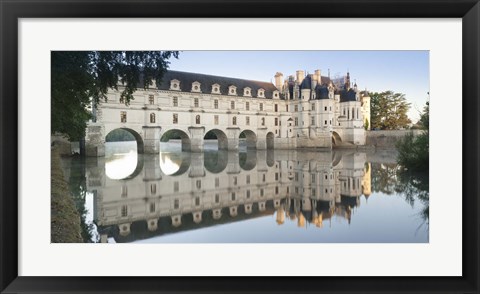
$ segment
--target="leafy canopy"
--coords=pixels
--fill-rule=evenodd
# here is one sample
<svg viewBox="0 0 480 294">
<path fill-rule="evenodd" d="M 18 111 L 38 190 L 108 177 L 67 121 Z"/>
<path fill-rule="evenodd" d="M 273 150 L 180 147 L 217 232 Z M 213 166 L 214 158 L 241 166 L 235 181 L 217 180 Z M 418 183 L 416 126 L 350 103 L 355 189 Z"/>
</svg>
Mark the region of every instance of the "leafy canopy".
<svg viewBox="0 0 480 294">
<path fill-rule="evenodd" d="M 178 51 L 51 51 L 51 93 L 52 97 L 51 104 L 51 133 L 63 133 L 73 140 L 77 140 L 85 136 L 86 123 L 91 117 L 91 104 L 95 105 L 106 99 L 106 94 L 109 88 L 118 89 L 118 81 L 122 84 L 121 98 L 127 106 L 133 98 L 133 94 L 141 83 L 145 89 L 152 85 L 154 80 L 159 85 L 170 63 L 168 60 L 172 57 L 178 58 Z"/>
<path fill-rule="evenodd" d="M 406 100 L 405 95 L 401 93 L 394 93 L 392 90 L 379 93 L 371 93 L 371 129 L 392 130 L 406 128 L 408 128 L 411 122 L 407 115 L 410 105 Z"/>
</svg>

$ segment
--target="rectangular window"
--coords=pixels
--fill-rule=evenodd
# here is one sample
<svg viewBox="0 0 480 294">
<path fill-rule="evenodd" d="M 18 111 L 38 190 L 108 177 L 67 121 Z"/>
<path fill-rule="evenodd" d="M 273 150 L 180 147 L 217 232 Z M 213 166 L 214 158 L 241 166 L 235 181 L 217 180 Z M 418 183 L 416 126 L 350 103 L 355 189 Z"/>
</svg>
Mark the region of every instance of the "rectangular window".
<svg viewBox="0 0 480 294">
<path fill-rule="evenodd" d="M 173 97 L 173 105 L 174 107 L 178 107 L 178 97 Z"/>
<path fill-rule="evenodd" d="M 289 109 L 288 105 L 286 105 L 286 106 L 286 110 L 288 113 Z"/>
<path fill-rule="evenodd" d="M 124 217 L 126 217 L 128 214 L 128 206 L 124 205 L 125 206 L 122 206 L 121 212 L 121 216 Z"/>
<path fill-rule="evenodd" d="M 199 99 L 198 98 L 194 98 L 194 107 L 199 107 Z"/>
<path fill-rule="evenodd" d="M 121 121 L 122 123 L 126 123 L 127 121 L 127 115 L 126 111 L 121 111 Z"/>
<path fill-rule="evenodd" d="M 265 118 L 262 118 L 261 121 L 261 125 L 264 126 L 265 124 Z"/>
<path fill-rule="evenodd" d="M 196 185 L 197 189 L 201 189 L 201 180 L 197 180 L 196 183 Z"/>
<path fill-rule="evenodd" d="M 154 195 L 156 194 L 156 184 L 151 184 L 151 194 Z"/>
<path fill-rule="evenodd" d="M 311 125 L 314 126 L 315 124 L 315 117 L 312 116 L 311 119 Z"/>
<path fill-rule="evenodd" d="M 214 124 L 217 125 L 219 124 L 219 116 L 218 115 L 214 115 Z"/>
<path fill-rule="evenodd" d="M 275 118 L 275 126 L 278 126 L 278 118 Z"/>
<path fill-rule="evenodd" d="M 327 125 L 327 120 L 326 121 L 325 119 L 324 124 Z"/>
<path fill-rule="evenodd" d="M 295 105 L 294 107 L 294 111 L 297 112 L 298 112 L 298 105 Z"/>
<path fill-rule="evenodd" d="M 246 184 L 250 184 L 250 175 L 247 175 L 246 178 Z"/>
<path fill-rule="evenodd" d="M 330 119 L 329 124 L 332 125 L 332 120 L 331 121 Z"/>
<path fill-rule="evenodd" d="M 214 102 L 214 108 L 217 109 L 218 109 L 218 100 L 215 99 Z"/>
<path fill-rule="evenodd" d="M 178 192 L 179 190 L 179 183 L 180 182 L 176 181 L 174 183 L 174 192 Z"/>
<path fill-rule="evenodd" d="M 178 124 L 178 114 L 174 113 L 173 116 L 173 124 Z"/>
<path fill-rule="evenodd" d="M 245 109 L 248 110 L 250 109 L 249 104 L 249 102 L 246 102 Z"/>
<path fill-rule="evenodd" d="M 275 173 L 275 180 L 278 181 L 279 179 L 279 174 L 277 173 Z"/>
<path fill-rule="evenodd" d="M 260 103 L 260 105 L 259 108 L 260 106 L 260 111 L 263 111 L 263 103 Z"/>
<path fill-rule="evenodd" d="M 233 184 L 236 185 L 237 185 L 237 178 L 235 175 L 233 178 Z"/>
<path fill-rule="evenodd" d="M 267 181 L 266 180 L 266 176 L 267 175 L 263 174 L 262 179 L 263 182 Z"/>
<path fill-rule="evenodd" d="M 311 105 L 311 110 L 315 110 L 315 105 L 313 102 Z"/>
<path fill-rule="evenodd" d="M 154 103 L 154 95 L 151 95 L 150 93 L 149 98 L 149 104 L 153 105 Z"/>
<path fill-rule="evenodd" d="M 200 197 L 196 197 L 195 200 L 195 206 L 199 206 L 200 204 Z"/>
<path fill-rule="evenodd" d="M 278 112 L 278 104 L 275 104 L 274 107 L 274 111 L 277 112 Z"/>
<path fill-rule="evenodd" d="M 264 195 L 264 189 L 260 189 L 260 197 L 263 197 Z"/>
<path fill-rule="evenodd" d="M 124 97 L 120 96 L 119 101 L 121 103 L 125 103 L 125 101 Z"/>
<path fill-rule="evenodd" d="M 150 203 L 150 213 L 154 213 L 155 211 L 155 203 Z"/>
<path fill-rule="evenodd" d="M 179 199 L 175 199 L 174 202 L 174 209 L 178 209 L 179 207 Z"/>
<path fill-rule="evenodd" d="M 216 188 L 219 187 L 219 182 L 220 182 L 219 178 L 215 178 L 215 186 Z"/>
<path fill-rule="evenodd" d="M 236 197 L 236 193 L 234 192 L 232 192 L 231 195 L 231 200 L 234 201 L 235 201 Z"/>
<path fill-rule="evenodd" d="M 313 174 L 311 176 L 311 182 L 314 183 L 316 182 L 316 176 L 317 175 Z"/>
<path fill-rule="evenodd" d="M 246 120 L 246 125 L 250 125 L 250 119 L 247 115 Z"/>
<path fill-rule="evenodd" d="M 126 186 L 122 186 L 121 191 L 121 197 L 127 197 L 128 193 L 128 187 Z"/>
<path fill-rule="evenodd" d="M 246 198 L 249 199 L 250 197 L 250 190 L 247 190 L 246 193 Z"/>
<path fill-rule="evenodd" d="M 275 188 L 275 194 L 278 194 L 279 192 L 279 188 L 277 185 Z"/>
<path fill-rule="evenodd" d="M 295 126 L 298 126 L 298 118 L 295 118 Z"/>
<path fill-rule="evenodd" d="M 219 203 L 220 199 L 220 198 L 219 194 L 215 194 L 215 203 Z"/>
<path fill-rule="evenodd" d="M 229 108 L 234 109 L 235 109 L 235 102 L 233 101 L 231 101 L 231 107 Z"/>
<path fill-rule="evenodd" d="M 327 106 L 326 107 L 325 105 L 324 110 L 327 111 Z"/>
</svg>

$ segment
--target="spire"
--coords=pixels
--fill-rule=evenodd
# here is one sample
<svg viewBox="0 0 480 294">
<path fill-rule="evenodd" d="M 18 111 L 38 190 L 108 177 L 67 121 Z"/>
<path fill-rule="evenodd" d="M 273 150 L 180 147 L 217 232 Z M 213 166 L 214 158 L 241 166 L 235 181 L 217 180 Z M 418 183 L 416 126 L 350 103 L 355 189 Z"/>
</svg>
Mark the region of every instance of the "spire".
<svg viewBox="0 0 480 294">
<path fill-rule="evenodd" d="M 345 85 L 345 89 L 348 90 L 350 89 L 350 78 L 349 71 L 347 71 L 347 73 Z"/>
</svg>

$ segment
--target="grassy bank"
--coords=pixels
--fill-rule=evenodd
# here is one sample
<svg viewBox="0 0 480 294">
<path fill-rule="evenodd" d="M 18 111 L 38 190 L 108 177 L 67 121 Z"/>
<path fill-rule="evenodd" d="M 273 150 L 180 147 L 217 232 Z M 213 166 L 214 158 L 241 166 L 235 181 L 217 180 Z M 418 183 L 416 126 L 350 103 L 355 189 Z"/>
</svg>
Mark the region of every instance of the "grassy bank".
<svg viewBox="0 0 480 294">
<path fill-rule="evenodd" d="M 80 217 L 77 211 L 67 183 L 65 180 L 60 161 L 60 156 L 58 151 L 52 148 L 51 157 L 51 243 L 82 243 Z"/>
</svg>

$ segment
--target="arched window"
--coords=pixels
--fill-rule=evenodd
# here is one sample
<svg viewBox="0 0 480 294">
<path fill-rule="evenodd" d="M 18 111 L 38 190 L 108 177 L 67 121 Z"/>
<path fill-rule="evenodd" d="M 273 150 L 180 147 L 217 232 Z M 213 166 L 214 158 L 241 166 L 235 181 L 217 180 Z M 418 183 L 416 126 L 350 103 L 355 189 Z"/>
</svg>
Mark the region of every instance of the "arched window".
<svg viewBox="0 0 480 294">
<path fill-rule="evenodd" d="M 151 113 L 150 116 L 150 123 L 155 123 L 155 113 Z"/>
<path fill-rule="evenodd" d="M 232 122 L 233 125 L 236 125 L 237 123 L 237 118 L 235 117 L 233 117 Z"/>
<path fill-rule="evenodd" d="M 196 124 L 200 124 L 200 115 L 197 115 L 196 118 Z"/>
</svg>

